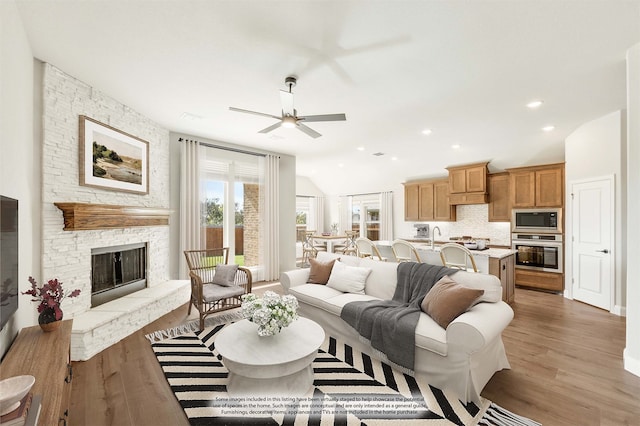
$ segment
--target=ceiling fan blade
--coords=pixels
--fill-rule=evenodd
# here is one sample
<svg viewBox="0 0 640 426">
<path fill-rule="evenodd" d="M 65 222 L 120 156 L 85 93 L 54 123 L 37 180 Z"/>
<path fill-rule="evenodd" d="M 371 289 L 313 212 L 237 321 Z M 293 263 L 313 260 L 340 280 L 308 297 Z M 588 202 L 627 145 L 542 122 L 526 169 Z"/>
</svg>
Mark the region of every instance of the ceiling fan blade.
<svg viewBox="0 0 640 426">
<path fill-rule="evenodd" d="M 298 122 L 297 124 L 297 128 L 308 135 L 313 138 L 317 138 L 323 135 L 321 135 L 321 134 L 312 129 L 305 125 Z"/>
<path fill-rule="evenodd" d="M 280 90 L 280 95 L 283 115 L 295 116 L 294 106 L 293 99 L 293 93 L 282 90 Z"/>
<path fill-rule="evenodd" d="M 309 122 L 332 121 L 345 121 L 347 116 L 343 113 L 339 114 L 335 114 L 315 115 L 298 117 L 300 120 L 304 120 L 305 122 Z"/>
<path fill-rule="evenodd" d="M 258 133 L 267 133 L 272 131 L 280 127 L 281 127 L 282 123 L 280 120 L 279 122 L 266 128 L 259 131 Z"/>
<path fill-rule="evenodd" d="M 281 117 L 269 114 L 253 111 L 242 109 L 237 108 L 233 107 L 228 107 L 231 111 L 247 113 L 262 116 L 273 118 L 281 121 Z"/>
</svg>

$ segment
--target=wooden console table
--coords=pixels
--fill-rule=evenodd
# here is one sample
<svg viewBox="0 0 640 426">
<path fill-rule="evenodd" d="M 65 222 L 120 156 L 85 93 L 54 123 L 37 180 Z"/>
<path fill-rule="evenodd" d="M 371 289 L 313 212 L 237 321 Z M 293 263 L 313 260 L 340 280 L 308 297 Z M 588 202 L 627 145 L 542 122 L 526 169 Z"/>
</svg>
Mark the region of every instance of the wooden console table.
<svg viewBox="0 0 640 426">
<path fill-rule="evenodd" d="M 11 346 L 0 366 L 0 379 L 21 375 L 31 375 L 35 377 L 35 382 L 31 390 L 32 395 L 42 395 L 41 409 L 38 421 L 39 425 L 50 425 L 67 424 L 70 400 L 72 373 L 70 362 L 70 348 L 71 342 L 72 320 L 64 320 L 58 330 L 51 332 L 44 332 L 37 326 L 23 328 Z"/>
</svg>

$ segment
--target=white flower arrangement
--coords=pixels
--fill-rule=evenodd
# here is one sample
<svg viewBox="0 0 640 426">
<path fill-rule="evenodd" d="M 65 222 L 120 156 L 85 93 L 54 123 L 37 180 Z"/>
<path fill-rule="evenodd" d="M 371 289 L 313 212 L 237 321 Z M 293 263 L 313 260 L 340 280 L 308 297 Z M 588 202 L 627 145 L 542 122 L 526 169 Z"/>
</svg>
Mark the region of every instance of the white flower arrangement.
<svg viewBox="0 0 640 426">
<path fill-rule="evenodd" d="M 282 328 L 289 325 L 298 318 L 297 312 L 298 302 L 294 296 L 290 295 L 280 296 L 272 291 L 266 291 L 262 298 L 257 297 L 254 293 L 250 293 L 242 296 L 242 316 L 252 322 L 258 324 L 258 336 L 271 336 L 280 332 Z"/>
</svg>

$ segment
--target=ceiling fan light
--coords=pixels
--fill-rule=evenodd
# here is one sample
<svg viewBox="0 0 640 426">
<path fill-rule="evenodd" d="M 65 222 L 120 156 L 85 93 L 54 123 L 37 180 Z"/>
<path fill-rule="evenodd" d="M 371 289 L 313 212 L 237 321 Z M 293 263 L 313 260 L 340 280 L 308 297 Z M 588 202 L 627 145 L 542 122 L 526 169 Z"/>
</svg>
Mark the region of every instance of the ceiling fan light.
<svg viewBox="0 0 640 426">
<path fill-rule="evenodd" d="M 285 116 L 282 120 L 282 126 L 286 128 L 295 128 L 296 126 L 296 121 L 295 117 L 289 116 Z"/>
</svg>

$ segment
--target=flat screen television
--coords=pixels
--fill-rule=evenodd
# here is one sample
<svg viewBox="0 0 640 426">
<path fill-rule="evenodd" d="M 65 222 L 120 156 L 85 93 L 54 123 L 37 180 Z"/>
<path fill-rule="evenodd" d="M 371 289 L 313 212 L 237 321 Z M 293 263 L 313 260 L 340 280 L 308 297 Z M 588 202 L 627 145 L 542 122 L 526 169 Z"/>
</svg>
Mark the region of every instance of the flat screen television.
<svg viewBox="0 0 640 426">
<path fill-rule="evenodd" d="M 0 196 L 0 318 L 0 328 L 4 328 L 5 325 L 18 308 L 19 291 L 18 280 L 18 200 L 3 196 Z"/>
</svg>

